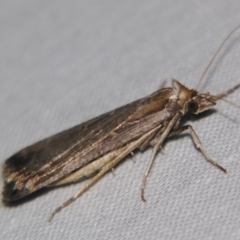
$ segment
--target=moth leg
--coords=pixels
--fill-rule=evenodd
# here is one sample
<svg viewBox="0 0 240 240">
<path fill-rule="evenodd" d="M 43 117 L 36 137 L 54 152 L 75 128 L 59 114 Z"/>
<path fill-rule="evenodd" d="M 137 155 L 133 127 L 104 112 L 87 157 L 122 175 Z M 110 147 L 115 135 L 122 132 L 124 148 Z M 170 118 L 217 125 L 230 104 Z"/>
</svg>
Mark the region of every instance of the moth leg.
<svg viewBox="0 0 240 240">
<path fill-rule="evenodd" d="M 49 218 L 49 223 L 52 219 L 52 218 L 64 208 L 73 202 L 79 197 L 87 190 L 96 182 L 108 171 L 111 169 L 127 155 L 135 149 L 145 141 L 151 134 L 159 129 L 159 126 L 156 127 L 144 135 L 142 137 L 131 143 L 123 149 L 122 150 L 122 151 L 117 157 L 110 161 L 105 165 L 104 165 L 98 173 L 88 181 L 88 182 L 80 191 L 75 194 L 75 196 L 69 199 L 60 206 L 54 210 L 54 211 Z"/>
<path fill-rule="evenodd" d="M 182 128 L 176 129 L 175 129 L 169 133 L 168 138 L 176 136 L 180 134 L 184 131 L 188 130 L 188 125 L 184 126 L 180 127 Z"/>
<path fill-rule="evenodd" d="M 166 127 L 160 136 L 156 140 L 156 142 L 154 146 L 151 158 L 149 162 L 142 181 L 141 191 L 141 195 L 142 201 L 146 202 L 146 200 L 144 196 L 144 194 L 147 178 L 153 163 L 156 156 L 157 152 L 161 146 L 163 142 L 168 136 L 170 132 L 174 126 L 175 124 L 179 119 L 181 115 L 179 114 L 181 113 L 176 113 Z"/>
<path fill-rule="evenodd" d="M 171 130 L 167 137 L 168 138 L 178 135 L 189 128 L 185 127 L 187 126 L 184 126 L 178 129 L 172 130 Z M 150 145 L 154 147 L 158 141 L 160 135 L 158 135 L 159 133 L 152 139 L 151 138 Z M 161 147 L 162 150 L 165 150 L 163 149 L 165 148 Z"/>
<path fill-rule="evenodd" d="M 109 170 L 113 168 L 123 157 L 118 157 L 110 162 L 104 166 L 102 168 L 95 176 L 90 179 L 84 187 L 71 198 L 70 198 L 60 206 L 54 210 L 54 211 L 51 215 L 49 219 L 49 223 L 51 221 L 54 216 L 64 208 L 71 204 L 72 203 L 79 197 L 87 190 L 96 182 Z"/>
<path fill-rule="evenodd" d="M 182 132 L 186 130 L 189 130 L 190 134 L 195 145 L 197 149 L 201 150 L 200 151 L 208 161 L 212 164 L 217 167 L 225 173 L 227 173 L 227 170 L 220 165 L 214 160 L 213 160 L 205 150 L 199 138 L 194 130 L 191 125 L 187 125 L 173 132 L 172 134 L 177 133 L 177 134 Z"/>
<path fill-rule="evenodd" d="M 150 143 L 156 138 L 157 132 L 153 132 L 151 135 L 151 136 L 148 137 L 139 147 L 139 148 L 141 151 L 145 149 L 149 144 Z"/>
</svg>

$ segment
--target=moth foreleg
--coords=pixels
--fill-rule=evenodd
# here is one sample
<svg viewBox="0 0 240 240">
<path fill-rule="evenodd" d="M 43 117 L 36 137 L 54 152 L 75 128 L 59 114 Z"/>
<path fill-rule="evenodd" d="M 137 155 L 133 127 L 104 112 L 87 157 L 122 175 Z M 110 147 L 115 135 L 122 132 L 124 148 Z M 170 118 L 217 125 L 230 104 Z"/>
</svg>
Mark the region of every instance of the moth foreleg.
<svg viewBox="0 0 240 240">
<path fill-rule="evenodd" d="M 188 130 L 188 125 L 184 126 L 180 127 L 182 128 L 175 129 L 170 132 L 168 136 L 168 138 L 176 136 L 180 134 L 184 131 Z"/>
<path fill-rule="evenodd" d="M 180 134 L 184 131 L 188 129 L 188 127 L 186 126 L 184 126 L 178 129 L 171 130 L 167 137 L 168 138 L 173 137 Z M 154 147 L 158 141 L 159 137 L 160 137 L 159 133 L 155 135 L 154 138 L 151 139 L 150 144 L 150 145 Z M 162 147 L 161 147 L 162 149 L 164 148 Z"/>
<path fill-rule="evenodd" d="M 179 120 L 180 114 L 181 113 L 176 113 L 173 117 L 169 122 L 165 129 L 161 132 L 161 136 L 160 134 L 159 137 L 157 133 L 156 140 L 155 145 L 154 145 L 152 154 L 151 158 L 149 162 L 142 181 L 141 191 L 141 195 L 142 201 L 146 202 L 146 200 L 144 194 L 147 178 L 154 161 L 156 155 L 158 151 L 162 146 L 162 144 L 167 137 L 177 121 Z"/>
<path fill-rule="evenodd" d="M 172 135 L 175 131 L 175 133 L 180 133 L 186 130 L 189 130 L 191 136 L 194 143 L 196 147 L 204 156 L 210 163 L 217 167 L 225 173 L 227 173 L 227 170 L 220 165 L 214 160 L 213 160 L 205 150 L 199 138 L 194 130 L 191 125 L 186 125 L 172 132 Z"/>
</svg>

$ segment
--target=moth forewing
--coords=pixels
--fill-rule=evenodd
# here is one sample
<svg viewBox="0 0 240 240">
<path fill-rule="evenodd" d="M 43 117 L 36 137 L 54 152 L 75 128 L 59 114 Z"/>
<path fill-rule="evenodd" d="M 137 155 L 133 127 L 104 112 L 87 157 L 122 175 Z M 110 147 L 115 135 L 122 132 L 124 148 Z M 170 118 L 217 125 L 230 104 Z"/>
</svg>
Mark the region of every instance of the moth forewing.
<svg viewBox="0 0 240 240">
<path fill-rule="evenodd" d="M 157 129 L 161 126 L 166 125 L 171 119 L 173 114 L 171 110 L 176 101 L 166 101 L 174 95 L 173 88 L 166 88 L 158 91 L 144 98 L 124 106 L 67 130 L 32 145 L 18 152 L 5 161 L 3 169 L 5 184 L 3 192 L 3 199 L 7 201 L 12 201 L 23 197 L 39 189 L 50 185 L 55 182 L 62 179 L 81 168 L 89 163 L 94 161 L 122 148 L 139 139 L 153 129 Z M 154 132 L 150 136 L 154 138 Z M 148 140 L 144 138 L 144 143 Z"/>
<path fill-rule="evenodd" d="M 133 141 L 130 143 L 117 149 L 112 151 L 85 165 L 72 173 L 68 176 L 67 176 L 62 179 L 58 180 L 58 181 L 51 184 L 50 187 L 53 186 L 63 185 L 64 184 L 76 182 L 86 177 L 90 177 L 100 170 L 106 165 L 111 162 L 116 161 L 116 159 L 121 160 L 122 158 L 119 159 L 119 156 L 124 153 L 124 156 L 128 155 L 132 151 L 136 148 L 140 146 L 143 142 L 148 141 L 155 132 L 160 128 L 161 128 L 161 125 L 159 125 L 151 131 L 150 131 L 145 135 L 135 141 Z"/>
</svg>

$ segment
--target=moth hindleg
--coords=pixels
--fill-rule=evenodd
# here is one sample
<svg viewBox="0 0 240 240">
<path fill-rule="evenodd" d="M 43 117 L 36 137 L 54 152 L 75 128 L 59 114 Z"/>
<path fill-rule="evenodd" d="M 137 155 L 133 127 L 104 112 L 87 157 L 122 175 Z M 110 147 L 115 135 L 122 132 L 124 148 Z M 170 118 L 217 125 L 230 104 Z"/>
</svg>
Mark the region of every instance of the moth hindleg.
<svg viewBox="0 0 240 240">
<path fill-rule="evenodd" d="M 54 210 L 54 212 L 50 215 L 49 220 L 49 221 L 53 220 L 51 219 L 64 208 L 68 206 L 68 205 L 72 203 L 79 197 L 87 190 L 96 182 L 108 171 L 111 169 L 126 156 L 131 152 L 138 147 L 147 139 L 151 136 L 153 132 L 157 131 L 159 128 L 159 126 L 158 126 L 153 129 L 145 134 L 143 136 L 127 145 L 117 157 L 112 160 L 111 160 L 101 168 L 99 172 L 93 177 L 89 180 L 85 186 L 71 198 L 69 199 L 60 206 Z"/>
</svg>

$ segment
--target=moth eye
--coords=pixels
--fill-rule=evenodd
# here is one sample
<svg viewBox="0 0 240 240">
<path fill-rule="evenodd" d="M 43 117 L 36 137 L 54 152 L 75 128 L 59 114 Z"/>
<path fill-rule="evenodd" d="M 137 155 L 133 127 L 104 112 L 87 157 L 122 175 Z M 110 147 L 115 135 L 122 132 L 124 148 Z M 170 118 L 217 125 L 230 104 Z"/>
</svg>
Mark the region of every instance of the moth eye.
<svg viewBox="0 0 240 240">
<path fill-rule="evenodd" d="M 188 104 L 188 108 L 189 112 L 193 113 L 197 112 L 198 108 L 198 105 L 195 101 L 191 100 Z"/>
</svg>

